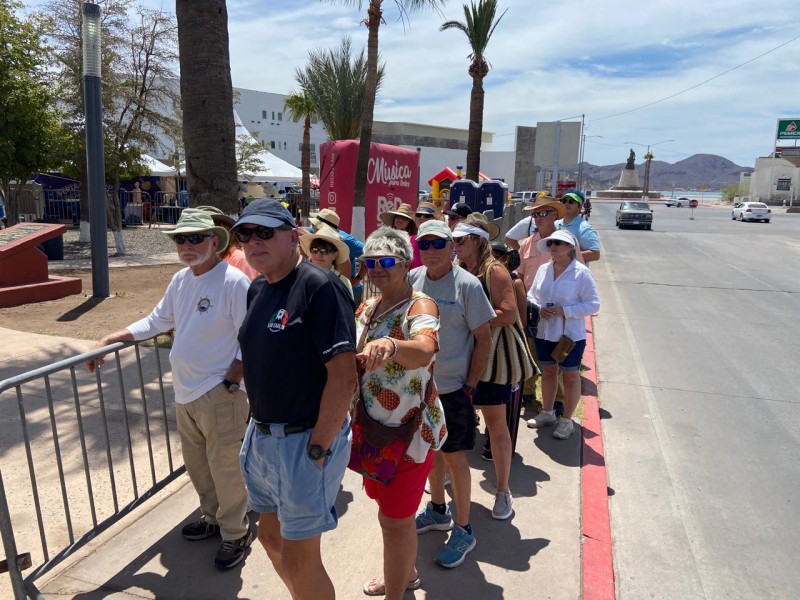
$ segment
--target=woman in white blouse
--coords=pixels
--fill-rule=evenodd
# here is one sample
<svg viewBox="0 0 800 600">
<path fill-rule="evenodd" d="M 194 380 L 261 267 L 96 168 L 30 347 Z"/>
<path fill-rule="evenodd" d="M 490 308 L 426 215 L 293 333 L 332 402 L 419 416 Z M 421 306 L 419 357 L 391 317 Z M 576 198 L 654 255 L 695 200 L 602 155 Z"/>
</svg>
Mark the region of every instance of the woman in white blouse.
<svg viewBox="0 0 800 600">
<path fill-rule="evenodd" d="M 540 267 L 528 294 L 528 299 L 539 307 L 540 319 L 535 342 L 539 365 L 543 368 L 542 381 L 543 409 L 536 417 L 528 422 L 529 427 L 538 428 L 558 423 L 552 436 L 558 439 L 567 439 L 572 435 L 574 427 L 572 417 L 580 397 L 580 365 L 586 342 L 585 317 L 597 313 L 600 305 L 597 289 L 592 273 L 587 267 L 576 260 L 576 241 L 573 235 L 565 230 L 558 230 L 536 244 L 540 252 L 550 251 L 551 260 Z M 563 417 L 557 418 L 554 411 L 558 369 L 563 373 L 565 392 Z M 566 358 L 558 364 L 551 354 L 563 335 L 575 342 L 575 346 Z"/>
</svg>

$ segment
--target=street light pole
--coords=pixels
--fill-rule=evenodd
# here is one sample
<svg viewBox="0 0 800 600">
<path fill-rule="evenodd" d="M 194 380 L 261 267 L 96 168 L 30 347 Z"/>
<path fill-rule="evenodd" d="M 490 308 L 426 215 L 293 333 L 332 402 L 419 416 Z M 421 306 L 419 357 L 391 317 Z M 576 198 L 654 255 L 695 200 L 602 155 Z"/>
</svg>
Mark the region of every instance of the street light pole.
<svg viewBox="0 0 800 600">
<path fill-rule="evenodd" d="M 109 296 L 109 280 L 107 246 L 106 210 L 102 115 L 101 74 L 101 20 L 100 5 L 86 2 L 83 6 L 82 41 L 83 45 L 83 73 L 85 112 L 85 127 L 89 218 L 91 242 L 92 274 L 93 298 L 105 298 Z"/>
<path fill-rule="evenodd" d="M 646 146 L 647 150 L 645 157 L 646 161 L 642 200 L 646 202 L 649 200 L 649 185 L 651 161 L 654 157 L 649 148 L 668 142 L 673 142 L 676 140 L 670 139 L 667 140 L 663 140 L 653 144 L 645 144 L 629 141 L 623 142 L 626 144 L 631 144 L 641 146 Z"/>
<path fill-rule="evenodd" d="M 577 188 L 583 192 L 582 182 L 583 176 L 583 165 L 584 159 L 585 143 L 586 139 L 591 138 L 604 138 L 600 135 L 595 135 L 587 136 L 584 134 L 582 134 L 581 139 L 581 143 L 579 155 L 579 166 Z"/>
</svg>

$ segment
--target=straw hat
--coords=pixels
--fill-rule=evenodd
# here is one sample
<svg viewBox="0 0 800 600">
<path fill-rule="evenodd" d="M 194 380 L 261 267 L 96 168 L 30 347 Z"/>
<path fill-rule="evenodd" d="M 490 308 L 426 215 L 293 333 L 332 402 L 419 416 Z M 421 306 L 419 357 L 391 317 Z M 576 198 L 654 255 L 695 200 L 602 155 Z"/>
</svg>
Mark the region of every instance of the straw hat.
<svg viewBox="0 0 800 600">
<path fill-rule="evenodd" d="M 338 231 L 340 221 L 340 217 L 333 209 L 327 208 L 323 208 L 314 216 L 309 219 L 315 228 L 318 229 L 326 225 Z"/>
<path fill-rule="evenodd" d="M 532 204 L 524 207 L 522 211 L 536 211 L 542 208 L 551 208 L 555 209 L 557 215 L 557 219 L 562 219 L 565 215 L 565 209 L 563 204 L 551 196 L 537 196 Z"/>
<path fill-rule="evenodd" d="M 329 226 L 323 224 L 315 233 L 301 236 L 299 239 L 299 243 L 302 248 L 305 255 L 310 257 L 311 253 L 311 247 L 314 240 L 322 240 L 334 246 L 338 252 L 338 256 L 335 262 L 338 264 L 349 260 L 350 253 L 348 247 L 342 240 L 340 234 L 336 230 Z"/>
<path fill-rule="evenodd" d="M 436 220 L 444 220 L 443 215 L 439 212 L 437 206 L 431 202 L 423 201 L 418 203 L 415 213 L 421 213 L 432 214 Z"/>
<path fill-rule="evenodd" d="M 228 231 L 224 227 L 215 225 L 211 216 L 204 211 L 193 208 L 185 208 L 182 213 L 175 228 L 164 233 L 171 237 L 178 234 L 187 234 L 208 232 L 216 236 L 219 241 L 219 248 L 223 248 L 227 247 L 229 239 Z"/>
<path fill-rule="evenodd" d="M 400 216 L 409 220 L 411 224 L 410 227 L 409 235 L 415 235 L 417 231 L 417 226 L 414 220 L 415 214 L 414 209 L 407 203 L 402 203 L 399 207 L 394 210 L 385 212 L 380 215 L 381 220 L 385 225 L 394 228 L 394 220 L 395 216 Z"/>
<path fill-rule="evenodd" d="M 490 241 L 492 241 L 499 237 L 500 233 L 500 227 L 493 221 L 488 220 L 486 216 L 478 212 L 474 212 L 469 215 L 463 223 L 470 225 L 476 223 L 480 223 L 479 227 L 483 228 L 488 232 Z"/>
</svg>

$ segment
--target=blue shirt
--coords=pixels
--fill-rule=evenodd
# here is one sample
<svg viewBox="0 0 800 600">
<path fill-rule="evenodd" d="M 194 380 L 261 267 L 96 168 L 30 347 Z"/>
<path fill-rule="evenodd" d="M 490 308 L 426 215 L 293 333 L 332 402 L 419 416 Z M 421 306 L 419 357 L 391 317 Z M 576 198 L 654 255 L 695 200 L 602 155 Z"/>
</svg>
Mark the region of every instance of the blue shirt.
<svg viewBox="0 0 800 600">
<path fill-rule="evenodd" d="M 350 255 L 351 273 L 351 279 L 357 275 L 355 264 L 355 260 L 363 254 L 364 243 L 360 241 L 350 234 L 342 230 L 337 230 L 342 240 L 348 247 Z M 363 283 L 359 282 L 353 289 L 354 294 L 363 291 Z M 313 232 L 313 227 L 308 227 L 309 232 Z"/>
<path fill-rule="evenodd" d="M 574 235 L 577 239 L 580 245 L 580 250 L 600 250 L 599 238 L 595 229 L 584 219 L 582 215 L 577 215 L 569 224 L 565 223 L 563 219 L 556 221 L 555 225 L 557 229 L 565 229 Z"/>
</svg>

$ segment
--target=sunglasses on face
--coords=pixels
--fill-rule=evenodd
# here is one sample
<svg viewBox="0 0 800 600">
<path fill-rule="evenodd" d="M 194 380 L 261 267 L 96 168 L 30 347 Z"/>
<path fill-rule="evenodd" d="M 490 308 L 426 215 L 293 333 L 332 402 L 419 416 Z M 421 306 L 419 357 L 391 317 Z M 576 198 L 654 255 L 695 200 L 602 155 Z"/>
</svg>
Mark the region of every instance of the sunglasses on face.
<svg viewBox="0 0 800 600">
<path fill-rule="evenodd" d="M 415 216 L 416 218 L 427 219 L 425 220 L 434 218 L 434 215 L 433 215 L 429 213 L 416 213 Z"/>
<path fill-rule="evenodd" d="M 555 211 L 551 210 L 545 210 L 541 211 L 532 213 L 534 217 L 543 218 L 545 218 L 551 214 L 555 214 Z"/>
<path fill-rule="evenodd" d="M 454 243 L 459 246 L 463 244 L 467 239 L 471 239 L 476 237 L 475 235 L 469 234 L 471 235 L 467 235 L 457 238 L 454 239 Z"/>
<path fill-rule="evenodd" d="M 567 199 L 562 198 L 560 201 L 561 203 L 566 205 L 575 204 L 580 204 L 580 203 L 571 198 L 565 198 Z"/>
<path fill-rule="evenodd" d="M 310 254 L 317 254 L 322 256 L 326 256 L 337 251 L 332 249 L 321 247 L 310 248 Z"/>
<path fill-rule="evenodd" d="M 436 250 L 441 250 L 445 248 L 447 244 L 447 240 L 443 239 L 437 239 L 433 240 L 417 240 L 417 244 L 420 250 L 429 250 L 431 247 Z"/>
<path fill-rule="evenodd" d="M 378 259 L 372 258 L 368 258 L 364 259 L 364 264 L 366 265 L 367 269 L 371 270 L 375 268 L 378 263 L 382 269 L 389 269 L 395 266 L 400 262 L 406 262 L 402 259 L 400 259 L 393 257 L 383 257 Z"/>
<path fill-rule="evenodd" d="M 188 241 L 192 245 L 197 245 L 203 242 L 205 238 L 211 237 L 211 234 L 201 234 L 177 234 L 173 236 L 173 240 L 174 240 L 176 244 L 181 245 Z"/>
<path fill-rule="evenodd" d="M 256 226 L 258 227 L 246 229 L 242 228 L 237 228 L 233 233 L 237 240 L 241 243 L 248 243 L 254 233 L 258 239 L 265 241 L 271 239 L 274 235 L 275 229 L 263 226 Z"/>
<path fill-rule="evenodd" d="M 545 245 L 549 248 L 554 245 L 556 246 L 567 245 L 569 245 L 567 243 L 560 240 L 548 240 Z"/>
</svg>

